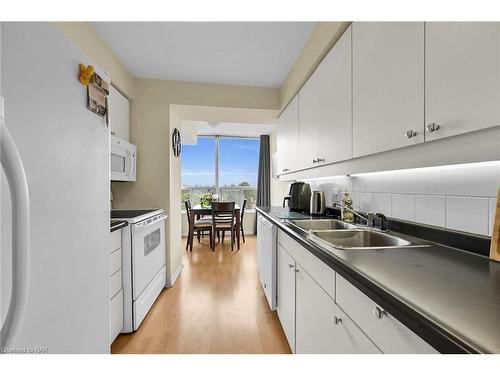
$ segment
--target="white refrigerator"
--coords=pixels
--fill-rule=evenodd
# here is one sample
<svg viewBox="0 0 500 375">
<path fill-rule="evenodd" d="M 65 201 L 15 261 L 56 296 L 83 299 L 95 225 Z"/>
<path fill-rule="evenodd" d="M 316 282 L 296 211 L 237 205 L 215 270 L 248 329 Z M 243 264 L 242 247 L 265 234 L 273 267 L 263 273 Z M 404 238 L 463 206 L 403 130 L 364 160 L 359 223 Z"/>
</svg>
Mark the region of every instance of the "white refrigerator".
<svg viewBox="0 0 500 375">
<path fill-rule="evenodd" d="M 0 174 L 1 190 L 0 315 L 1 321 L 0 352 L 97 353 L 109 353 L 109 298 L 108 251 L 110 215 L 109 196 L 109 132 L 105 120 L 87 109 L 86 89 L 79 81 L 79 63 L 92 64 L 91 60 L 50 23 L 1 23 L 1 94 L 4 99 L 4 119 L 0 135 L 2 169 Z M 97 69 L 103 78 L 108 77 Z"/>
</svg>

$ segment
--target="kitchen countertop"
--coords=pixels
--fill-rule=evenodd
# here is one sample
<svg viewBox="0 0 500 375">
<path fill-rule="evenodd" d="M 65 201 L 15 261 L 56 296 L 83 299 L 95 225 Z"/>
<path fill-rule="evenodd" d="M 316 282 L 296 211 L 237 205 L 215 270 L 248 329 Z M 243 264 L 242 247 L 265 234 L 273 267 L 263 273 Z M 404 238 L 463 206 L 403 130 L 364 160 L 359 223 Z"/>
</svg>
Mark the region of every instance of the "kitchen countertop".
<svg viewBox="0 0 500 375">
<path fill-rule="evenodd" d="M 354 285 L 439 351 L 445 353 L 500 353 L 500 263 L 491 261 L 486 257 L 461 250 L 437 244 L 424 248 L 406 248 L 375 250 L 343 250 L 323 247 L 310 240 L 307 233 L 288 223 L 285 218 L 289 209 L 277 207 L 256 207 L 258 211 Z M 301 218 L 310 218 L 308 214 Z"/>
<path fill-rule="evenodd" d="M 114 232 L 115 231 L 125 227 L 128 225 L 128 222 L 123 220 L 111 220 L 110 225 L 110 232 Z"/>
</svg>

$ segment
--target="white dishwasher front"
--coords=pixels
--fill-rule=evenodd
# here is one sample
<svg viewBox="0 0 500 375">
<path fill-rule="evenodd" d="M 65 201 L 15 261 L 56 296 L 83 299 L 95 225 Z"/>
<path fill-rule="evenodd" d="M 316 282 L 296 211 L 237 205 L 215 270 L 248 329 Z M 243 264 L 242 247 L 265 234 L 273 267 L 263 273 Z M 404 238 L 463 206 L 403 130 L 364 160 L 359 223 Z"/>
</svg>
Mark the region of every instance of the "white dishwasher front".
<svg viewBox="0 0 500 375">
<path fill-rule="evenodd" d="M 271 310 L 275 310 L 277 306 L 277 266 L 276 262 L 277 256 L 276 252 L 277 248 L 277 227 L 274 225 L 261 214 L 259 212 L 257 223 L 257 261 L 259 273 L 259 278 L 263 288 Z"/>
</svg>

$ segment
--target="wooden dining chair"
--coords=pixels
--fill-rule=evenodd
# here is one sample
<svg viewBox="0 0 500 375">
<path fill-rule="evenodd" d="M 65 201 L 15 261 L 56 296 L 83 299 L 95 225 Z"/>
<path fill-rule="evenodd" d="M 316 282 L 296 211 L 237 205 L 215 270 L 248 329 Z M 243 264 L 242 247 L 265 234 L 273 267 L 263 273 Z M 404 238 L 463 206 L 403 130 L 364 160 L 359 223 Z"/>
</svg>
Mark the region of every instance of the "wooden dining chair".
<svg viewBox="0 0 500 375">
<path fill-rule="evenodd" d="M 245 239 L 243 227 L 243 222 L 245 210 L 246 205 L 247 201 L 245 198 L 241 207 L 240 216 L 240 228 L 237 228 L 236 225 L 234 227 L 235 235 L 239 229 L 240 229 L 243 242 L 244 243 L 245 243 Z"/>
<path fill-rule="evenodd" d="M 229 231 L 231 235 L 231 251 L 235 250 L 234 249 L 234 234 L 235 212 L 235 202 L 212 202 L 211 206 L 212 208 L 212 233 L 222 232 L 223 236 L 226 231 Z M 211 237 L 213 238 L 212 251 L 216 250 L 215 249 L 215 235 Z"/>
<path fill-rule="evenodd" d="M 196 232 L 196 234 L 199 244 L 200 242 L 200 235 L 207 231 L 208 231 L 209 235 L 210 244 L 210 248 L 212 248 L 212 242 L 213 233 L 212 218 L 202 218 L 194 221 L 193 226 L 193 233 L 188 233 L 188 236 L 186 246 L 187 251 L 190 243 L 191 243 L 190 251 L 192 251 L 192 243 L 191 236 L 194 240 L 194 236 Z M 185 200 L 185 205 L 188 221 L 188 228 L 191 228 L 191 203 L 189 200 Z"/>
</svg>

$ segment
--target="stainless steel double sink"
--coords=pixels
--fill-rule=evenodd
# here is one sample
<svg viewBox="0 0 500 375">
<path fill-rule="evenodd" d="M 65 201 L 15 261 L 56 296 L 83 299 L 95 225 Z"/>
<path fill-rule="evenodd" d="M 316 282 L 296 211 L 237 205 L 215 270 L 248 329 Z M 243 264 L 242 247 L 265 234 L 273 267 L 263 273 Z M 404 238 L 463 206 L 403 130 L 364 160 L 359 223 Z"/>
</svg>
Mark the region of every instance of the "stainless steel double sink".
<svg viewBox="0 0 500 375">
<path fill-rule="evenodd" d="M 352 250 L 367 249 L 372 250 L 394 248 L 419 247 L 427 247 L 431 245 L 417 241 L 412 242 L 394 235 L 372 228 L 359 226 L 334 219 L 302 219 L 300 220 L 288 220 L 291 224 L 310 234 L 311 240 L 334 247 L 335 248 L 345 250 Z"/>
</svg>

